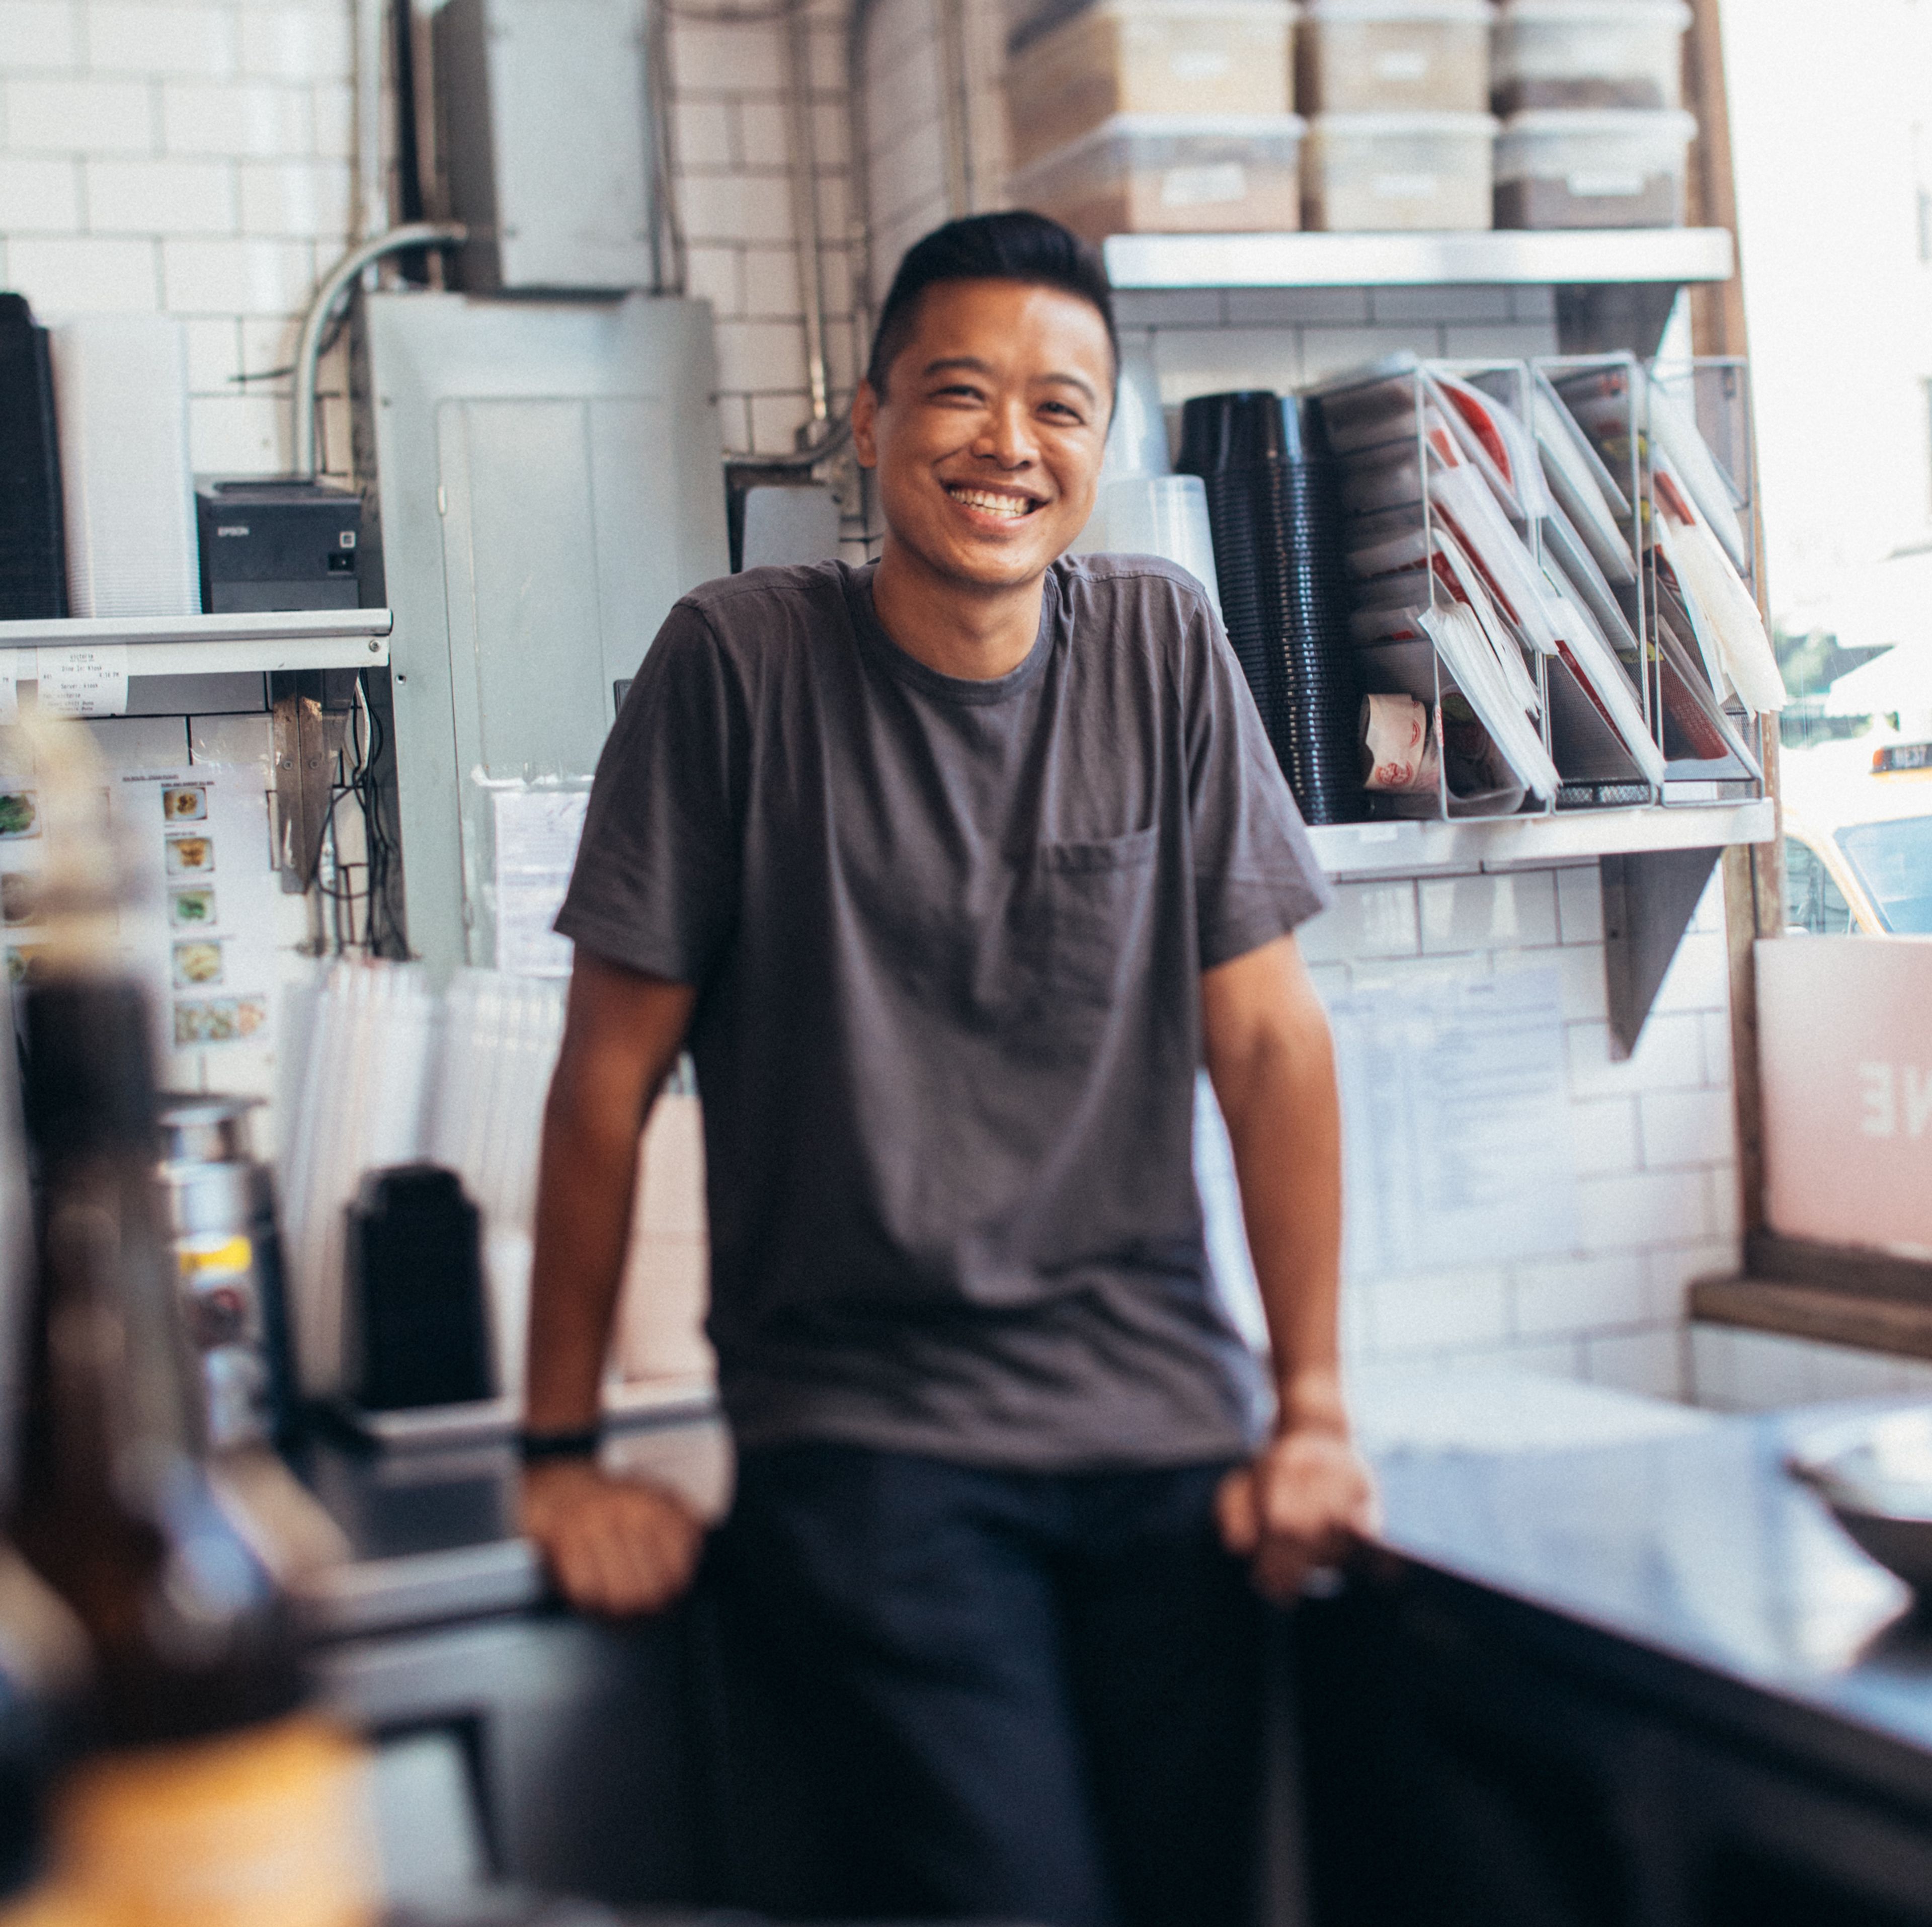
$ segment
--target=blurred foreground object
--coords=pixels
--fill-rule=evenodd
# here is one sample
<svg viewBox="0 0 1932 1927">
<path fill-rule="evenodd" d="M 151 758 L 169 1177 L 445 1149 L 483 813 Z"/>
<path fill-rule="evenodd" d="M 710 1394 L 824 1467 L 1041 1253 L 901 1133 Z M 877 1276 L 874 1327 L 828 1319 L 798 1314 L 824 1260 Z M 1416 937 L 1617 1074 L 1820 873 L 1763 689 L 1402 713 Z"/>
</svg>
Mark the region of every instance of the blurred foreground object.
<svg viewBox="0 0 1932 1927">
<path fill-rule="evenodd" d="M 48 728 L 37 746 L 48 826 L 46 972 L 25 991 L 27 1134 L 38 1182 L 38 1262 L 32 1290 L 13 1534 L 24 1556 L 77 1618 L 92 1652 L 97 1753 L 69 1774 L 56 1798 L 48 1916 L 201 1927 L 353 1927 L 375 1916 L 361 1749 L 343 1732 L 309 1712 L 292 1613 L 274 1577 L 226 1511 L 199 1457 L 204 1433 L 197 1383 L 175 1311 L 175 1262 L 163 1232 L 154 1172 L 158 1122 L 148 1009 L 141 989 L 123 974 L 112 935 L 119 885 L 98 775 L 82 731 Z"/>
</svg>

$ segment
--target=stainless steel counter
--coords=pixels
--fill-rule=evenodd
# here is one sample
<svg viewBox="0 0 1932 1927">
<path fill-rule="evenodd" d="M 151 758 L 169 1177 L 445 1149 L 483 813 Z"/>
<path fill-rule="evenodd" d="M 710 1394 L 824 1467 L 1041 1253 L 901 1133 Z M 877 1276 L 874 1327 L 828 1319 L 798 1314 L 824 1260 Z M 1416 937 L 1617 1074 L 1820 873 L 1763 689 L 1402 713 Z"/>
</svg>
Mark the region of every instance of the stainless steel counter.
<svg viewBox="0 0 1932 1927">
<path fill-rule="evenodd" d="M 348 1541 L 350 1559 L 316 1582 L 308 1596 L 310 1625 L 319 1639 L 340 1639 L 529 1609 L 543 1602 L 547 1591 L 537 1555 L 516 1528 L 517 1460 L 508 1443 L 369 1454 L 343 1445 L 316 1443 L 299 1458 L 299 1475 Z M 680 1492 L 708 1518 L 722 1515 L 730 1490 L 730 1449 L 722 1422 L 711 1412 L 632 1424 L 614 1431 L 604 1448 L 604 1463 L 652 1478 Z"/>
</svg>

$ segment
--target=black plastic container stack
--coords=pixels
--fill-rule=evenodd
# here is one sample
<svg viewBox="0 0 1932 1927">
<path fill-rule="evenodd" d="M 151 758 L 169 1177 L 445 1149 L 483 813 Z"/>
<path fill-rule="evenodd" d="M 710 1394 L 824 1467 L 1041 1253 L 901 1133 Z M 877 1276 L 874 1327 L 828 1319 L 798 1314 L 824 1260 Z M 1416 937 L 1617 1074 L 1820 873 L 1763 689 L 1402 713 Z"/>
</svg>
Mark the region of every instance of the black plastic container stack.
<svg viewBox="0 0 1932 1927">
<path fill-rule="evenodd" d="M 1340 512 L 1336 478 L 1311 410 L 1268 391 L 1244 391 L 1198 397 L 1185 403 L 1178 472 L 1199 475 L 1205 486 L 1224 621 L 1280 762 L 1308 822 L 1321 824 L 1350 820 L 1360 814 L 1358 739 L 1359 700 L 1346 627 L 1347 597 L 1340 543 Z"/>
<path fill-rule="evenodd" d="M 47 335 L 34 321 L 26 299 L 16 294 L 0 293 L 0 620 L 58 617 L 68 613 L 61 484 Z"/>
</svg>

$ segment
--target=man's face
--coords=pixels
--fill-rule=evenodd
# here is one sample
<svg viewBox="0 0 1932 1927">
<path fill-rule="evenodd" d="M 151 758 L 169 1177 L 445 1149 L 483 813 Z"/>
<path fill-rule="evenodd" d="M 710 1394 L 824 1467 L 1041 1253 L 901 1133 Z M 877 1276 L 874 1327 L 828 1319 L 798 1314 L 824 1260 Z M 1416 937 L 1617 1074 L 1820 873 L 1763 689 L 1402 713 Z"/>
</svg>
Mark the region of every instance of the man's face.
<svg viewBox="0 0 1932 1927">
<path fill-rule="evenodd" d="M 1000 280 L 935 284 L 916 303 L 913 332 L 890 367 L 884 399 L 862 383 L 854 407 L 854 443 L 861 464 L 877 469 L 881 504 L 891 536 L 933 573 L 966 587 L 1012 587 L 1037 578 L 1077 536 L 1092 510 L 1111 410 L 1114 367 L 1104 322 L 1090 303 L 1058 290 Z"/>
</svg>

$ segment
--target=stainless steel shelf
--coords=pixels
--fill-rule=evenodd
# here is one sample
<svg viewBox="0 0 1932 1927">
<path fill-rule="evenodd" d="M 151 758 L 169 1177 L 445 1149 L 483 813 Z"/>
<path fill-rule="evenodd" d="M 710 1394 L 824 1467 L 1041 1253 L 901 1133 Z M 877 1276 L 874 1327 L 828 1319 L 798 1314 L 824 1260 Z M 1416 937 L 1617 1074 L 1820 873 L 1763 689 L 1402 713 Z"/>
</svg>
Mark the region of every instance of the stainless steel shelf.
<svg viewBox="0 0 1932 1927">
<path fill-rule="evenodd" d="M 1776 833 L 1775 805 L 1768 800 L 1742 803 L 1572 812 L 1553 815 L 1445 822 L 1382 822 L 1317 827 L 1310 832 L 1318 858 L 1330 878 L 1340 881 L 1485 872 L 1546 866 L 1613 854 L 1718 847 L 1769 841 Z"/>
<path fill-rule="evenodd" d="M 1595 284 L 1724 282 L 1734 272 L 1733 237 L 1723 228 L 1408 233 L 1139 234 L 1112 236 L 1104 244 L 1106 263 L 1114 287 L 1123 291 L 1232 287 L 1406 286 L 1425 284 L 1579 285 Z"/>
<path fill-rule="evenodd" d="M 387 608 L 351 610 L 130 618 L 76 618 L 0 622 L 0 649 L 32 649 L 122 643 L 130 647 L 129 672 L 136 677 L 376 667 L 386 665 L 393 617 Z M 18 680 L 36 680 L 34 665 L 22 662 L 18 669 Z"/>
</svg>

